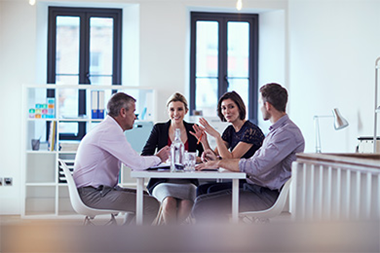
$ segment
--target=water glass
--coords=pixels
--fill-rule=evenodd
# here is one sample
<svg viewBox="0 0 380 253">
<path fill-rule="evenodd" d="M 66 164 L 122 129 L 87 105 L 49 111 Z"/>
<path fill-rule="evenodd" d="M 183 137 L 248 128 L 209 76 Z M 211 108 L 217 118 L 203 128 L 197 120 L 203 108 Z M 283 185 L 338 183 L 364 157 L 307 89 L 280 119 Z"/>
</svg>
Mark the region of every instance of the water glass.
<svg viewBox="0 0 380 253">
<path fill-rule="evenodd" d="M 185 167 L 185 171 L 195 171 L 196 157 L 196 153 L 194 152 L 185 152 L 185 164 L 184 162 Z"/>
</svg>

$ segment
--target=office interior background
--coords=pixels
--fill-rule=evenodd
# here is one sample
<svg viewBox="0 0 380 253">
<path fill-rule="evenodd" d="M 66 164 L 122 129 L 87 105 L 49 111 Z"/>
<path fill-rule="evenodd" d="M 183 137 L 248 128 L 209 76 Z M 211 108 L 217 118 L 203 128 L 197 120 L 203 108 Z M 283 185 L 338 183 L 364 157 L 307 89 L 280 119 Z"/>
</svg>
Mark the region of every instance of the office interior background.
<svg viewBox="0 0 380 253">
<path fill-rule="evenodd" d="M 290 94 L 287 111 L 291 118 L 302 130 L 306 143 L 305 152 L 315 152 L 315 138 L 313 120 L 313 115 L 331 115 L 332 108 L 338 108 L 350 124 L 348 128 L 338 131 L 334 131 L 332 119 L 320 119 L 322 152 L 355 152 L 358 136 L 373 136 L 375 76 L 375 59 L 380 56 L 380 1 L 376 0 L 243 0 L 243 8 L 240 13 L 259 13 L 259 87 L 268 82 L 277 82 L 285 86 Z M 23 128 L 22 121 L 21 93 L 23 84 L 46 84 L 47 54 L 47 40 L 48 6 L 119 8 L 123 10 L 122 57 L 122 85 L 151 87 L 157 90 L 157 121 L 167 121 L 165 100 L 176 90 L 189 97 L 190 45 L 190 12 L 194 11 L 238 13 L 235 7 L 236 0 L 83 0 L 37 1 L 33 7 L 26 0 L 0 0 L 0 120 L 0 177 L 13 177 L 13 186 L 0 186 L 0 214 L 20 214 L 23 171 L 21 160 L 23 156 L 21 134 Z M 258 125 L 267 133 L 270 123 L 262 121 L 260 111 Z"/>
</svg>

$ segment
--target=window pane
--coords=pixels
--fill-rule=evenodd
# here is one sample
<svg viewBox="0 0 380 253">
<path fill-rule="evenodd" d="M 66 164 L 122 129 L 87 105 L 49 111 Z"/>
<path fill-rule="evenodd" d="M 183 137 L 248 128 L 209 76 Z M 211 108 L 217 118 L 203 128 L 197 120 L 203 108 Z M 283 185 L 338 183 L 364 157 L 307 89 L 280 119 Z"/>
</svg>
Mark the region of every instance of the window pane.
<svg viewBox="0 0 380 253">
<path fill-rule="evenodd" d="M 79 102 L 78 95 L 78 90 L 74 89 L 62 89 L 60 93 L 59 94 L 59 100 L 58 98 L 59 104 L 59 115 L 64 118 L 73 118 L 78 117 L 78 100 Z"/>
<path fill-rule="evenodd" d="M 213 117 L 217 115 L 216 109 L 218 101 L 218 97 L 217 96 L 218 92 L 218 88 L 217 79 L 203 78 L 197 78 L 196 81 L 196 110 L 202 110 L 203 112 L 203 116 L 213 116 Z"/>
<path fill-rule="evenodd" d="M 227 37 L 228 53 L 227 51 L 228 57 L 228 77 L 248 77 L 249 75 L 249 29 L 249 22 L 228 22 L 227 27 L 227 33 L 228 39 Z"/>
<path fill-rule="evenodd" d="M 91 17 L 90 20 L 90 76 L 91 84 L 95 83 L 100 84 L 112 84 L 112 76 L 111 77 L 111 82 L 101 83 L 100 79 L 105 82 L 104 78 L 93 77 L 93 75 L 112 75 L 113 59 L 113 18 Z"/>
<path fill-rule="evenodd" d="M 56 84 L 78 84 L 79 82 L 79 75 L 56 75 Z"/>
<path fill-rule="evenodd" d="M 197 21 L 196 28 L 196 77 L 216 77 L 218 74 L 218 37 L 219 31 L 218 33 L 219 26 L 218 22 L 214 21 Z"/>
<path fill-rule="evenodd" d="M 246 118 L 248 118 L 249 114 L 249 109 L 250 107 L 248 102 L 249 86 L 249 80 L 247 79 L 229 79 L 229 84 L 228 91 L 234 91 L 238 93 L 241 97 L 243 100 L 246 107 Z"/>
<path fill-rule="evenodd" d="M 56 20 L 57 29 L 56 32 L 56 74 L 78 74 L 79 70 L 79 17 L 58 16 Z"/>
<path fill-rule="evenodd" d="M 91 85 L 112 85 L 112 76 L 92 76 L 90 77 Z"/>
<path fill-rule="evenodd" d="M 79 103 L 78 92 L 73 90 L 67 89 L 62 89 L 62 90 L 59 95 L 59 115 L 62 117 L 77 117 L 78 115 L 78 109 Z M 78 84 L 78 76 L 61 76 L 57 75 L 56 78 L 56 84 Z M 70 124 L 70 126 L 72 129 L 74 124 Z M 65 131 L 67 126 L 65 124 Z"/>
<path fill-rule="evenodd" d="M 60 133 L 70 134 L 77 135 L 78 133 L 78 123 L 70 122 L 69 123 L 65 122 L 60 122 L 59 125 Z"/>
</svg>

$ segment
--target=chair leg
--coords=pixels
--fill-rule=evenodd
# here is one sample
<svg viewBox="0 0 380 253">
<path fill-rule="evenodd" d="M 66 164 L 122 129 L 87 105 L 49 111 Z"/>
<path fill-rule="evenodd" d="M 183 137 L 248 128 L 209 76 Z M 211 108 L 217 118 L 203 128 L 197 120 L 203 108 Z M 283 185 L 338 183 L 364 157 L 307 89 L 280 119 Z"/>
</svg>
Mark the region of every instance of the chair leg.
<svg viewBox="0 0 380 253">
<path fill-rule="evenodd" d="M 250 224 L 253 223 L 268 223 L 271 221 L 267 218 L 261 218 L 249 216 L 242 216 L 240 220 L 244 223 Z"/>
<path fill-rule="evenodd" d="M 87 216 L 86 216 L 84 220 L 83 226 L 84 225 L 94 225 L 91 220 L 91 217 Z"/>
<path fill-rule="evenodd" d="M 185 220 L 183 223 L 183 224 L 192 225 L 190 224 L 195 224 L 195 220 L 190 214 Z"/>
<path fill-rule="evenodd" d="M 113 214 L 111 214 L 111 219 L 104 225 L 117 225 L 117 220 L 116 222 L 115 215 Z"/>
<path fill-rule="evenodd" d="M 129 212 L 125 213 L 124 218 L 123 225 L 129 225 L 132 221 L 133 219 L 134 221 L 135 215 L 132 213 L 127 213 Z"/>
<path fill-rule="evenodd" d="M 105 224 L 103 225 L 117 225 L 117 220 L 116 222 L 115 215 L 113 214 L 111 214 L 111 219 Z M 89 217 L 91 216 L 86 216 L 83 224 L 83 225 L 87 226 L 85 225 L 95 225 L 92 221 L 93 218 Z"/>
</svg>

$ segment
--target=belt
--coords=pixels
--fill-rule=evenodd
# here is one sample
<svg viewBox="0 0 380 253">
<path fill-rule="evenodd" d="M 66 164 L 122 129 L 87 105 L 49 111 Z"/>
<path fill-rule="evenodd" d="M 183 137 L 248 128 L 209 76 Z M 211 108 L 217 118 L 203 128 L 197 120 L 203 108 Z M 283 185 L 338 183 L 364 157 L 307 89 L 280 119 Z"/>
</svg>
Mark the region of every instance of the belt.
<svg viewBox="0 0 380 253">
<path fill-rule="evenodd" d="M 88 189 L 90 190 L 94 190 L 100 192 L 101 195 L 103 196 L 107 194 L 109 192 L 115 188 L 109 186 L 103 185 L 101 185 L 97 187 L 96 188 L 92 186 L 88 186 L 77 188 L 79 193 L 83 193 L 84 192 Z"/>
</svg>

